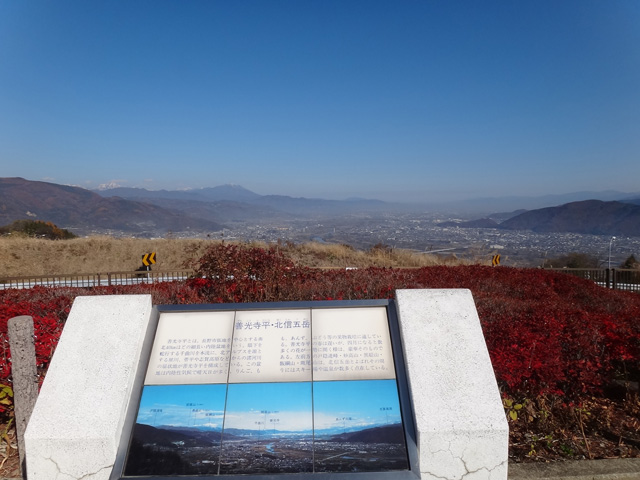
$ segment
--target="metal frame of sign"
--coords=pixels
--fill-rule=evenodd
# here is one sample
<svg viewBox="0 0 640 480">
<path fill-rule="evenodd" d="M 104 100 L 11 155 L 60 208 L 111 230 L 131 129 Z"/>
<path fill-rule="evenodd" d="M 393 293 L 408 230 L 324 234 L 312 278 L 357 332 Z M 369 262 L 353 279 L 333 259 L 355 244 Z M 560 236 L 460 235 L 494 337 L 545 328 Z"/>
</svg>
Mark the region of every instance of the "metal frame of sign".
<svg viewBox="0 0 640 480">
<path fill-rule="evenodd" d="M 409 392 L 400 332 L 394 300 L 354 300 L 352 301 L 321 301 L 258 303 L 224 304 L 160 305 L 154 307 L 144 343 L 131 397 L 125 418 L 122 435 L 110 480 L 174 480 L 178 478 L 194 478 L 208 480 L 226 480 L 237 479 L 239 475 L 257 480 L 273 480 L 284 477 L 296 479 L 333 480 L 356 476 L 373 480 L 400 480 L 419 479 L 418 459 L 415 424 Z M 327 309 L 374 306 L 386 308 L 400 409 L 409 468 L 405 470 L 349 472 L 324 472 L 252 474 L 180 475 L 160 476 L 156 475 L 134 476 L 124 476 L 125 464 L 142 395 L 144 383 L 161 313 L 175 313 L 268 310 Z"/>
</svg>

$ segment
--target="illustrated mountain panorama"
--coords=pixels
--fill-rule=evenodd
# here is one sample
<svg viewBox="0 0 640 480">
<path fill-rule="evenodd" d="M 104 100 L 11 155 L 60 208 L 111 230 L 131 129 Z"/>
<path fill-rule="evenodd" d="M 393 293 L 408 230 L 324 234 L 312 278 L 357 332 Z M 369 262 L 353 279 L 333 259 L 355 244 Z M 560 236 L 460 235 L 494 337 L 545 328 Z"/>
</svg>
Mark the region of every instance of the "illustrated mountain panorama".
<svg viewBox="0 0 640 480">
<path fill-rule="evenodd" d="M 192 446 L 206 446 L 212 444 L 219 444 L 223 437 L 223 433 L 218 429 L 213 429 L 189 427 L 153 426 L 136 423 L 134 430 L 134 438 L 143 444 L 152 444 L 169 446 L 177 441 L 188 443 Z M 384 443 L 400 444 L 404 443 L 404 433 L 402 424 L 395 424 L 364 428 L 346 432 L 331 430 L 315 432 L 316 437 L 335 442 Z M 304 435 L 309 436 L 313 435 L 312 431 L 304 432 L 270 431 L 227 429 L 224 433 L 224 440 L 235 440 L 243 438 L 254 439 L 277 437 L 292 437 Z"/>
<path fill-rule="evenodd" d="M 274 195 L 260 195 L 240 186 L 226 185 L 187 191 L 149 190 L 138 188 L 116 188 L 94 192 L 81 187 L 15 178 L 0 178 L 0 225 L 26 219 L 48 221 L 79 234 L 102 233 L 118 233 L 140 236 L 157 236 L 169 232 L 211 233 L 238 224 L 332 218 L 349 215 L 369 215 L 372 219 L 377 215 L 438 211 L 455 213 L 459 217 L 466 215 L 469 221 L 441 224 L 463 228 L 489 228 L 543 232 L 571 232 L 589 234 L 640 236 L 640 195 L 617 192 L 581 192 L 556 196 L 488 198 L 446 203 L 416 204 L 385 202 L 379 200 L 355 198 L 340 200 L 332 200 Z"/>
</svg>

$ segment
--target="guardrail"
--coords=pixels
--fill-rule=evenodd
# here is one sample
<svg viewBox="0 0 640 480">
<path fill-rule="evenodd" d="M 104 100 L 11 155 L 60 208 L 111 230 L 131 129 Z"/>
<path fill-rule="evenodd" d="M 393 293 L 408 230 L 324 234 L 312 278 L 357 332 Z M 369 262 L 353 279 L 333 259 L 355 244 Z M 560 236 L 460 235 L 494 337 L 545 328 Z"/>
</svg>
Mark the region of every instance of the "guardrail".
<svg viewBox="0 0 640 480">
<path fill-rule="evenodd" d="M 194 273 L 193 270 L 184 269 L 176 271 L 129 271 L 74 275 L 28 276 L 12 277 L 0 278 L 0 289 L 19 288 L 30 288 L 35 286 L 76 287 L 88 287 L 122 285 L 132 285 L 146 283 L 154 283 L 185 280 Z"/>
<path fill-rule="evenodd" d="M 591 280 L 607 288 L 640 292 L 640 270 L 634 269 L 624 269 L 606 268 L 602 269 L 558 268 L 547 268 L 547 270 L 562 272 Z"/>
<path fill-rule="evenodd" d="M 30 288 L 36 286 L 48 286 L 87 287 L 121 285 L 132 285 L 144 283 L 154 283 L 185 280 L 193 275 L 194 271 L 189 269 L 170 271 L 130 271 L 75 275 L 27 276 L 0 278 L 0 290 L 12 288 Z M 546 270 L 558 271 L 591 280 L 600 285 L 607 288 L 640 292 L 640 270 L 632 269 L 591 269 L 569 268 L 547 268 Z"/>
</svg>

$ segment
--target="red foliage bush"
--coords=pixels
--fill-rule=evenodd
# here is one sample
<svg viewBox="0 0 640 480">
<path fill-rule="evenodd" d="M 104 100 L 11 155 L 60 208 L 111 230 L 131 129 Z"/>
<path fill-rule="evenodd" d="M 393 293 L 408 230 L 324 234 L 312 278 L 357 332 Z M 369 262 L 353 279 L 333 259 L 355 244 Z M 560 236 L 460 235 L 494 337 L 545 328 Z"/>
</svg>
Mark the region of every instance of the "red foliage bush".
<svg viewBox="0 0 640 480">
<path fill-rule="evenodd" d="M 5 290 L 0 295 L 1 302 L 0 307 L 0 383 L 7 383 L 10 373 L 10 354 L 7 334 L 8 320 L 16 316 L 28 315 L 33 317 L 34 323 L 35 348 L 39 372 L 45 371 L 56 345 L 69 312 L 73 296 L 67 289 L 54 289 L 38 287 L 28 290 Z"/>
<path fill-rule="evenodd" d="M 498 382 L 504 394 L 513 398 L 552 393 L 575 399 L 596 393 L 614 378 L 623 374 L 638 375 L 638 361 L 640 350 L 640 295 L 604 289 L 591 282 L 561 273 L 532 269 L 495 268 L 482 266 L 428 267 L 417 269 L 370 268 L 357 270 L 321 271 L 296 266 L 280 255 L 276 248 L 243 250 L 234 246 L 224 245 L 211 250 L 200 260 L 198 276 L 187 281 L 129 286 L 85 288 L 40 288 L 0 291 L 0 337 L 2 341 L 2 356 L 0 360 L 0 383 L 10 382 L 10 354 L 6 337 L 7 319 L 19 315 L 32 315 L 36 326 L 36 350 L 39 369 L 44 374 L 75 296 L 88 295 L 150 293 L 155 304 L 220 303 L 350 299 L 391 298 L 397 288 L 469 288 L 473 294 Z"/>
</svg>

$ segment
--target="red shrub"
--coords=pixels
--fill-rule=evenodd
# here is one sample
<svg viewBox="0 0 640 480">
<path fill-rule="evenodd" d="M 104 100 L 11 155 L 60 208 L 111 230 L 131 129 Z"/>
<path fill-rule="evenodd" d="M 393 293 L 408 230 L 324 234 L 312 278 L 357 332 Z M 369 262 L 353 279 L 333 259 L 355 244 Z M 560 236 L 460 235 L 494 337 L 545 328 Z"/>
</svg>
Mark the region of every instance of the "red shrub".
<svg viewBox="0 0 640 480">
<path fill-rule="evenodd" d="M 430 267 L 415 270 L 380 268 L 322 271 L 296 267 L 281 256 L 277 249 L 253 249 L 248 253 L 236 247 L 224 245 L 210 250 L 200 261 L 199 276 L 186 282 L 171 282 L 149 285 L 99 287 L 87 289 L 45 288 L 0 291 L 0 338 L 2 345 L 0 364 L 0 383 L 8 383 L 10 376 L 9 352 L 5 324 L 10 317 L 30 314 L 35 320 L 37 361 L 41 372 L 45 371 L 74 297 L 80 295 L 151 293 L 154 304 L 219 303 L 345 299 L 391 298 L 397 288 L 469 288 L 473 293 L 498 382 L 504 393 L 512 397 L 554 393 L 574 398 L 595 393 L 622 372 L 637 376 L 640 345 L 640 295 L 608 290 L 584 280 L 561 273 L 532 269 L 495 268 L 482 266 Z"/>
</svg>

